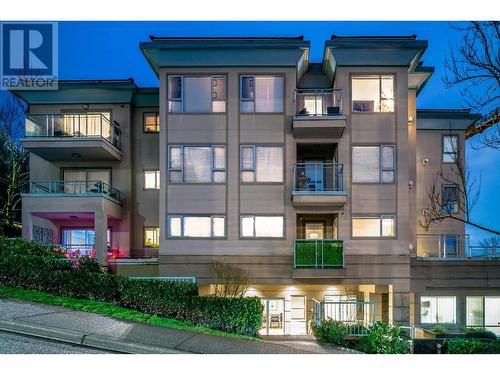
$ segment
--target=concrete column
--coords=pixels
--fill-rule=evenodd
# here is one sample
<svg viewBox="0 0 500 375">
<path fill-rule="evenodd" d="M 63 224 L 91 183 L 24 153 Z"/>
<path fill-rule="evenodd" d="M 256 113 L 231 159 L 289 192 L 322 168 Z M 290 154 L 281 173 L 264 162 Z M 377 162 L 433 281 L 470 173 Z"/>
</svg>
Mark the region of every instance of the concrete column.
<svg viewBox="0 0 500 375">
<path fill-rule="evenodd" d="M 404 325 L 406 326 L 410 324 L 410 296 L 409 285 L 401 285 L 397 284 L 392 286 L 392 301 L 390 297 L 390 308 L 392 312 L 392 324 Z"/>
<path fill-rule="evenodd" d="M 27 240 L 32 240 L 32 232 L 33 234 L 32 227 L 32 216 L 30 212 L 26 210 L 22 210 L 22 237 Z"/>
<path fill-rule="evenodd" d="M 108 265 L 107 264 L 107 229 L 108 225 L 107 220 L 107 215 L 102 209 L 94 212 L 94 219 L 95 241 L 95 247 L 94 245 L 95 255 L 96 259 L 104 266 Z"/>
</svg>

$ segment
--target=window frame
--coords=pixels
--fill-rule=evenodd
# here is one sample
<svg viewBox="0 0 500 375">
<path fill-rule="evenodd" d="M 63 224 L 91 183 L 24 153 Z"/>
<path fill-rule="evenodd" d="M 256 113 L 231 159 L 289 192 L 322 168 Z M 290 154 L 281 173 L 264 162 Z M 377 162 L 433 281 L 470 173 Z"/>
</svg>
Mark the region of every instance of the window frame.
<svg viewBox="0 0 500 375">
<path fill-rule="evenodd" d="M 160 244 L 160 227 L 158 226 L 144 226 L 143 229 L 143 239 L 144 247 L 147 248 L 159 248 Z M 151 230 L 155 231 L 157 238 L 157 245 L 154 245 L 148 246 L 146 242 L 146 237 L 147 239 L 146 232 L 146 231 Z"/>
<path fill-rule="evenodd" d="M 227 222 L 225 214 L 168 214 L 166 223 L 167 229 L 167 239 L 193 239 L 214 240 L 227 239 Z M 184 218 L 188 217 L 210 218 L 210 236 L 206 237 L 186 236 L 183 234 L 185 233 L 184 228 Z M 224 218 L 224 236 L 214 236 L 214 218 Z M 180 218 L 180 228 L 181 236 L 171 236 L 170 219 L 173 218 Z"/>
<path fill-rule="evenodd" d="M 284 145 L 280 144 L 240 144 L 240 179 L 239 177 L 240 184 L 246 184 L 250 185 L 255 184 L 264 184 L 281 185 L 285 183 L 285 164 L 286 162 L 285 149 Z M 282 166 L 281 181 L 257 181 L 257 148 L 281 148 L 282 152 Z M 251 148 L 253 157 L 253 166 L 249 168 L 244 168 L 243 151 L 244 148 Z M 243 172 L 253 172 L 253 181 L 243 181 L 242 176 Z"/>
<path fill-rule="evenodd" d="M 443 134 L 441 138 L 441 160 L 442 164 L 456 164 L 457 162 L 459 144 L 460 138 L 458 134 Z M 445 152 L 445 138 L 452 138 L 456 139 L 457 150 L 454 151 L 456 152 Z M 454 155 L 453 161 L 445 161 L 445 155 Z"/>
<path fill-rule="evenodd" d="M 396 82 L 397 77 L 396 73 L 352 73 L 350 76 L 350 87 L 351 113 L 358 114 L 395 114 L 396 112 L 397 99 Z M 393 111 L 389 111 L 385 112 L 380 110 L 380 111 L 354 111 L 353 88 L 353 79 L 363 77 L 368 77 L 370 76 L 377 76 L 379 84 L 379 91 L 378 95 L 379 99 L 380 107 L 382 106 L 382 100 L 389 100 L 387 99 L 382 99 L 382 76 L 391 76 L 393 79 L 393 96 L 392 100 L 394 104 Z"/>
<path fill-rule="evenodd" d="M 275 114 L 284 113 L 285 111 L 285 102 L 286 94 L 285 96 L 286 88 L 285 74 L 275 74 L 271 73 L 267 74 L 263 73 L 253 74 L 241 74 L 239 80 L 239 88 L 240 86 L 239 95 L 239 113 L 242 114 L 257 114 L 255 113 L 264 114 L 271 113 Z M 277 77 L 283 79 L 283 86 L 284 90 L 282 98 L 282 110 L 275 112 L 266 112 L 256 111 L 256 76 L 269 77 Z M 243 78 L 249 78 L 253 79 L 252 91 L 253 93 L 253 98 L 243 98 Z M 242 102 L 249 102 L 253 103 L 253 111 L 242 111 Z"/>
<path fill-rule="evenodd" d="M 167 156 L 168 184 L 196 184 L 194 185 L 206 184 L 223 185 L 227 183 L 227 148 L 225 144 L 178 144 L 169 144 L 167 150 L 168 151 Z M 210 147 L 211 151 L 211 158 L 210 162 L 211 172 L 211 177 L 210 181 L 198 182 L 185 182 L 185 165 L 184 148 L 187 147 L 197 148 L 195 147 L 203 148 Z M 171 148 L 180 148 L 181 155 L 181 159 L 180 168 L 172 168 L 171 161 Z M 217 168 L 215 165 L 215 148 L 224 148 L 224 168 Z M 225 174 L 224 182 L 214 182 L 214 172 L 224 172 Z M 176 172 L 181 173 L 182 177 L 182 181 L 171 181 L 171 172 Z"/>
<path fill-rule="evenodd" d="M 433 326 L 438 325 L 453 326 L 457 324 L 457 296 L 447 295 L 441 295 L 437 296 L 429 295 L 420 295 L 420 324 L 426 326 Z M 422 323 L 422 298 L 431 298 L 435 299 L 436 303 L 436 310 L 439 315 L 439 299 L 444 298 L 453 298 L 454 303 L 454 307 L 453 322 L 441 322 L 435 321 L 437 317 L 433 317 L 433 321 L 429 323 L 429 322 Z"/>
<path fill-rule="evenodd" d="M 384 185 L 396 184 L 397 180 L 397 148 L 395 144 L 353 144 L 351 147 L 351 183 L 354 184 L 386 184 Z M 378 147 L 379 151 L 379 156 L 378 160 L 379 166 L 379 172 L 378 181 L 355 181 L 354 176 L 353 165 L 354 167 L 353 158 L 354 148 L 370 148 L 372 147 Z M 387 168 L 383 166 L 383 148 L 392 148 L 393 152 L 393 168 Z M 393 176 L 394 176 L 392 181 L 383 181 L 383 172 L 393 172 Z"/>
<path fill-rule="evenodd" d="M 227 113 L 227 101 L 228 79 L 227 74 L 174 74 L 170 75 L 167 75 L 167 115 L 182 113 L 207 114 L 222 114 Z M 210 112 L 189 112 L 185 111 L 184 107 L 185 89 L 184 77 L 211 77 L 211 91 L 210 100 L 212 104 Z M 171 93 L 169 89 L 170 85 L 170 78 L 181 78 L 181 94 L 180 98 L 172 98 Z M 224 99 L 214 99 L 214 79 L 221 79 L 222 77 L 225 81 Z M 170 111 L 170 101 L 175 102 L 181 102 L 182 111 Z M 224 111 L 213 111 L 213 102 L 225 102 Z"/>
<path fill-rule="evenodd" d="M 160 117 L 159 112 L 147 111 L 143 113 L 143 133 L 146 134 L 156 134 L 160 132 Z M 147 130 L 146 127 L 146 117 L 152 115 L 156 116 L 155 117 L 155 130 Z"/>
<path fill-rule="evenodd" d="M 286 238 L 285 228 L 285 215 L 281 214 L 240 214 L 239 237 L 240 240 L 282 240 Z M 282 236 L 279 237 L 275 236 L 256 236 L 255 223 L 255 217 L 278 217 L 282 218 Z M 242 229 L 243 218 L 253 218 L 253 236 L 242 236 Z"/>
<path fill-rule="evenodd" d="M 457 185 L 447 184 L 443 184 L 441 188 L 441 200 L 442 210 L 447 213 L 451 214 L 455 214 L 458 213 L 459 209 L 459 194 L 458 187 Z M 456 201 L 451 201 L 445 202 L 444 200 L 445 196 L 444 192 L 445 188 L 455 188 L 456 192 Z M 448 204 L 451 204 L 454 203 L 454 209 L 449 211 L 444 207 Z"/>
<path fill-rule="evenodd" d="M 396 214 L 352 214 L 351 219 L 351 238 L 354 239 L 397 239 L 397 225 Z M 354 222 L 353 224 L 354 219 L 379 219 L 379 230 L 380 236 L 355 236 L 354 231 Z M 394 236 L 383 236 L 383 220 L 388 218 L 393 218 L 393 228 Z"/>
<path fill-rule="evenodd" d="M 143 171 L 143 190 L 148 191 L 152 191 L 159 190 L 161 185 L 160 186 L 161 177 L 160 170 L 158 169 L 146 169 L 144 170 Z M 155 174 L 155 187 L 147 187 L 146 184 L 146 173 L 148 173 L 149 172 L 154 172 Z"/>
</svg>

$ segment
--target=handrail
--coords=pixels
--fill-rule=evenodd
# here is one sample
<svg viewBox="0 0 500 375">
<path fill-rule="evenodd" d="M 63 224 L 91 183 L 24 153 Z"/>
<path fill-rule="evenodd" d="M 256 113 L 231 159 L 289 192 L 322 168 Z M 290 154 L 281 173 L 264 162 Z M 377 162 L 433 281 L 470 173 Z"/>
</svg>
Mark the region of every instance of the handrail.
<svg viewBox="0 0 500 375">
<path fill-rule="evenodd" d="M 294 268 L 328 268 L 343 267 L 345 263 L 343 247 L 343 240 L 327 239 L 318 240 L 314 239 L 296 239 L 294 242 Z"/>
<path fill-rule="evenodd" d="M 339 163 L 296 163 L 294 166 L 294 192 L 344 192 L 343 173 L 343 164 Z"/>
<path fill-rule="evenodd" d="M 424 259 L 438 259 L 449 260 L 466 259 L 471 260 L 492 259 L 496 259 L 500 260 L 500 245 L 470 245 L 470 240 L 469 235 L 437 234 L 417 234 L 417 257 Z M 446 239 L 451 240 L 447 243 Z"/>
<path fill-rule="evenodd" d="M 342 89 L 296 89 L 294 92 L 294 100 L 296 108 L 296 116 L 301 117 L 301 116 L 308 117 L 335 116 L 342 115 Z"/>
</svg>

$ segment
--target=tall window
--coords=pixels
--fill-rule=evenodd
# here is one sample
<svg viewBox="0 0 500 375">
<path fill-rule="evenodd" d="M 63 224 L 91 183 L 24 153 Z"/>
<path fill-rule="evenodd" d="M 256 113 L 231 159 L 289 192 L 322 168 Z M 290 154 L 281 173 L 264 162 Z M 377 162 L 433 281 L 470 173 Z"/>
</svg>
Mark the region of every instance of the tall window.
<svg viewBox="0 0 500 375">
<path fill-rule="evenodd" d="M 240 104 L 241 112 L 283 112 L 284 108 L 284 76 L 263 76 L 265 75 L 250 76 L 241 76 L 240 87 Z"/>
<path fill-rule="evenodd" d="M 283 229 L 284 220 L 283 216 L 264 216 L 242 215 L 241 218 L 241 237 L 252 238 L 259 238 L 257 237 L 265 238 L 269 237 L 282 238 L 284 234 L 284 227 Z"/>
<path fill-rule="evenodd" d="M 98 137 L 100 136 L 109 139 L 111 136 L 111 112 L 85 112 L 83 113 L 64 113 L 63 118 L 63 123 L 61 129 L 56 125 L 54 129 L 54 136 L 75 136 Z"/>
<path fill-rule="evenodd" d="M 352 233 L 353 237 L 395 237 L 395 216 L 391 215 L 382 215 L 377 217 L 369 217 L 353 216 L 352 221 Z"/>
<path fill-rule="evenodd" d="M 394 75 L 365 75 L 361 76 L 352 76 L 352 108 L 353 112 L 394 112 Z"/>
<path fill-rule="evenodd" d="M 266 146 L 244 145 L 241 148 L 241 160 L 240 165 L 242 182 L 283 182 L 283 146 Z"/>
<path fill-rule="evenodd" d="M 160 187 L 160 171 L 158 170 L 152 170 L 148 171 L 144 171 L 144 188 L 147 189 L 159 189 Z"/>
<path fill-rule="evenodd" d="M 225 237 L 225 216 L 219 215 L 210 215 L 206 216 L 198 215 L 168 215 L 168 236 L 174 238 L 176 237 L 181 238 L 220 238 Z"/>
<path fill-rule="evenodd" d="M 110 185 L 111 179 L 111 170 L 103 168 L 103 169 L 63 169 L 64 189 L 65 193 L 76 193 L 76 194 L 89 192 L 93 193 L 104 192 L 108 191 L 106 185 Z"/>
<path fill-rule="evenodd" d="M 500 335 L 500 296 L 467 296 L 466 301 L 466 306 L 467 316 L 466 323 L 468 327 L 485 328 L 492 331 L 498 335 Z"/>
<path fill-rule="evenodd" d="M 456 297 L 452 296 L 421 296 L 421 324 L 456 324 Z"/>
<path fill-rule="evenodd" d="M 445 135 L 444 137 L 443 135 L 442 148 L 443 146 L 442 155 L 442 162 L 445 163 L 455 163 L 456 161 L 458 149 L 458 136 L 456 135 Z"/>
<path fill-rule="evenodd" d="M 226 175 L 226 151 L 225 146 L 221 145 L 205 146 L 195 146 L 171 145 L 169 148 L 169 181 L 172 183 L 224 183 Z"/>
<path fill-rule="evenodd" d="M 145 227 L 144 230 L 144 246 L 147 247 L 158 247 L 159 245 L 159 238 L 160 228 L 158 227 Z"/>
<path fill-rule="evenodd" d="M 353 183 L 393 183 L 395 180 L 396 165 L 395 154 L 395 145 L 378 145 L 376 146 L 353 146 L 352 151 L 352 179 Z"/>
<path fill-rule="evenodd" d="M 168 112 L 226 112 L 226 77 L 217 75 L 199 76 L 169 76 L 168 81 Z"/>
<path fill-rule="evenodd" d="M 151 113 L 144 113 L 143 117 L 144 131 L 144 132 L 149 133 L 155 133 L 159 132 L 160 120 L 159 113 L 153 112 L 149 112 Z"/>
<path fill-rule="evenodd" d="M 458 211 L 458 187 L 456 186 L 443 186 L 442 195 L 442 210 L 448 213 L 457 213 Z"/>
</svg>

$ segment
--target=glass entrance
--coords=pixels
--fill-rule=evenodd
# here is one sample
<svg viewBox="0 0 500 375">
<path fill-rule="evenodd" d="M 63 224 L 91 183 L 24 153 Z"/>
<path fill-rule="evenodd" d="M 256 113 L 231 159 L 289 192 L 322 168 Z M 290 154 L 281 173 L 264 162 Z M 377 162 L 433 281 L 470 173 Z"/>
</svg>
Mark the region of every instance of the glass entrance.
<svg viewBox="0 0 500 375">
<path fill-rule="evenodd" d="M 263 306 L 263 318 L 260 331 L 259 332 L 260 335 L 284 335 L 284 299 L 265 299 L 261 299 Z"/>
</svg>

